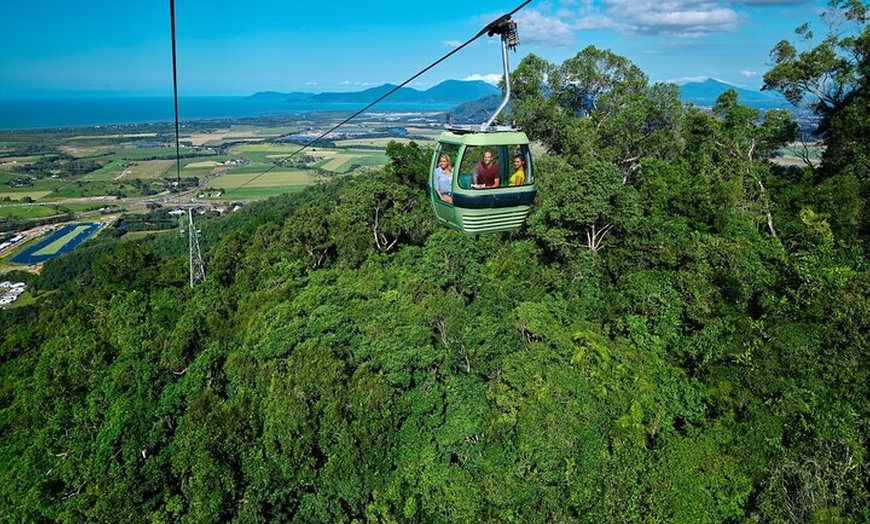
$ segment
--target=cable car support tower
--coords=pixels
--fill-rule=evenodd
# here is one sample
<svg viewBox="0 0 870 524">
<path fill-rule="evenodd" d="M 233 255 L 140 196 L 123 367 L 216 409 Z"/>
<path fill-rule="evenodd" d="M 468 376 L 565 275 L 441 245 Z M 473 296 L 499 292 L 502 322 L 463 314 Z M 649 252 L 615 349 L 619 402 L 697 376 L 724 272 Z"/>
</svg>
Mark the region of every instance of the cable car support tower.
<svg viewBox="0 0 870 524">
<path fill-rule="evenodd" d="M 194 225 L 193 216 L 193 210 L 191 206 L 188 210 L 189 224 L 188 222 L 189 240 L 189 253 L 190 285 L 192 289 L 195 285 L 204 281 L 205 277 L 205 270 L 204 263 L 201 256 L 200 248 L 198 238 L 198 231 Z"/>
<path fill-rule="evenodd" d="M 200 249 L 197 230 L 193 220 L 193 208 L 188 206 L 188 235 L 189 257 L 189 280 L 191 288 L 205 280 L 205 268 Z M 180 164 L 179 131 L 178 96 L 177 81 L 176 38 L 175 7 L 174 0 L 169 1 L 172 53 L 173 87 L 173 96 L 175 116 L 174 120 L 175 125 L 176 159 L 177 183 L 180 182 Z"/>
</svg>

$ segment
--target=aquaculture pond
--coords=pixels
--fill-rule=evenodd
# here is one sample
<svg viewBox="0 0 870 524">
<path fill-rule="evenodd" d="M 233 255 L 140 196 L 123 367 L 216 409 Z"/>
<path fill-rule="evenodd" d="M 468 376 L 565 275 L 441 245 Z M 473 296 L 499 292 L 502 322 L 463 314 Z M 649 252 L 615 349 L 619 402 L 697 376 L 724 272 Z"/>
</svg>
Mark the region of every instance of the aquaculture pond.
<svg viewBox="0 0 870 524">
<path fill-rule="evenodd" d="M 36 244 L 27 248 L 11 258 L 11 263 L 29 265 L 41 263 L 73 250 L 99 230 L 99 223 L 77 223 L 64 226 Z"/>
</svg>

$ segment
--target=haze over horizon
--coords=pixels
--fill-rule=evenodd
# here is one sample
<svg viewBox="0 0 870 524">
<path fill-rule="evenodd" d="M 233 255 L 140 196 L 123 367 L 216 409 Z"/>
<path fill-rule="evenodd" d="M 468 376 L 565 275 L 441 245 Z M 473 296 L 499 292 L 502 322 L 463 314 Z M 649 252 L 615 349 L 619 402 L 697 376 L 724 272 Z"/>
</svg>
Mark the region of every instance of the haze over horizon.
<svg viewBox="0 0 870 524">
<path fill-rule="evenodd" d="M 389 0 L 375 4 L 339 3 L 327 13 L 313 4 L 291 5 L 271 0 L 260 0 L 244 5 L 193 0 L 176 4 L 176 31 L 179 95 L 247 95 L 263 91 L 352 92 L 386 84 L 400 84 L 474 35 L 489 22 L 522 3 L 485 0 L 473 4 L 449 0 L 432 7 Z M 769 64 L 769 51 L 781 39 L 792 39 L 796 26 L 815 21 L 827 2 L 816 0 L 723 0 L 703 3 L 681 0 L 656 5 L 622 0 L 532 2 L 515 15 L 521 44 L 509 58 L 512 69 L 530 52 L 557 65 L 590 44 L 628 58 L 656 82 L 709 78 L 749 89 L 758 89 Z M 18 2 L 7 7 L 6 45 L 0 51 L 0 98 L 62 94 L 117 95 L 163 95 L 172 93 L 172 65 L 169 5 L 121 4 L 100 0 L 80 5 L 48 0 L 37 3 Z M 498 39 L 482 37 L 407 86 L 424 90 L 448 79 L 496 81 L 502 74 Z"/>
</svg>

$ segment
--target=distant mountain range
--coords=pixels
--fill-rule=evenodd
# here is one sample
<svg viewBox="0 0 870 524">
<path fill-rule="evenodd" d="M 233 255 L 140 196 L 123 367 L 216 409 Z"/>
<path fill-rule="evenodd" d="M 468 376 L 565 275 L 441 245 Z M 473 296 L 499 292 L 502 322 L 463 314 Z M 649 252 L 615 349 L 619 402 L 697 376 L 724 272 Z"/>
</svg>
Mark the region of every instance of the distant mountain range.
<svg viewBox="0 0 870 524">
<path fill-rule="evenodd" d="M 403 86 L 390 95 L 388 99 L 390 103 L 425 104 L 452 104 L 456 105 L 476 100 L 494 94 L 500 94 L 500 90 L 496 87 L 483 81 L 469 81 L 447 80 L 429 89 L 423 91 Z M 249 98 L 264 100 L 281 100 L 289 102 L 334 103 L 367 104 L 372 102 L 397 87 L 392 84 L 385 84 L 380 86 L 354 92 L 335 92 L 313 93 L 295 92 L 289 93 L 267 92 L 261 92 L 254 94 Z"/>
<path fill-rule="evenodd" d="M 701 82 L 692 82 L 679 85 L 680 97 L 684 102 L 693 104 L 699 107 L 712 107 L 715 103 L 717 97 L 727 90 L 732 89 L 738 93 L 738 102 L 743 105 L 763 110 L 774 109 L 792 109 L 791 105 L 778 93 L 766 91 L 757 91 L 737 87 L 712 79 L 708 79 Z"/>
<path fill-rule="evenodd" d="M 448 105 L 457 106 L 451 113 L 468 111 L 464 105 L 471 103 L 474 107 L 473 112 L 478 113 L 481 109 L 494 111 L 501 100 L 501 92 L 499 88 L 482 81 L 470 81 L 447 80 L 425 91 L 407 87 L 399 88 L 385 100 L 394 103 L 425 106 L 430 104 L 443 106 Z M 699 107 L 712 107 L 715 103 L 716 98 L 728 89 L 734 89 L 738 94 L 738 99 L 741 104 L 761 110 L 778 108 L 783 109 L 790 109 L 791 105 L 778 93 L 739 88 L 713 79 L 708 79 L 703 81 L 687 83 L 678 86 L 681 98 L 684 102 L 693 104 Z M 254 99 L 287 102 L 307 102 L 319 104 L 357 104 L 361 106 L 373 102 L 396 87 L 391 83 L 360 91 L 350 92 L 326 92 L 320 93 L 298 92 L 282 93 L 273 91 L 257 93 L 248 98 Z"/>
</svg>

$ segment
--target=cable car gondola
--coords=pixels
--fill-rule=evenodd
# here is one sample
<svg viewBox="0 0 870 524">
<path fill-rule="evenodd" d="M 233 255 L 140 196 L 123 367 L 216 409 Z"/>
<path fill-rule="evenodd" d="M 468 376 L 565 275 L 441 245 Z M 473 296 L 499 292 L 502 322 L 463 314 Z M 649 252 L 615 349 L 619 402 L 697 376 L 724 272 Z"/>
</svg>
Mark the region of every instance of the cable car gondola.
<svg viewBox="0 0 870 524">
<path fill-rule="evenodd" d="M 431 162 L 429 184 L 431 201 L 436 218 L 441 222 L 468 234 L 505 231 L 513 231 L 521 227 L 528 215 L 536 194 L 529 141 L 525 133 L 512 126 L 492 126 L 493 122 L 510 100 L 510 86 L 507 50 L 518 45 L 515 23 L 506 15 L 487 27 L 489 35 L 501 34 L 506 95 L 490 120 L 480 126 L 450 127 L 440 135 Z"/>
</svg>

